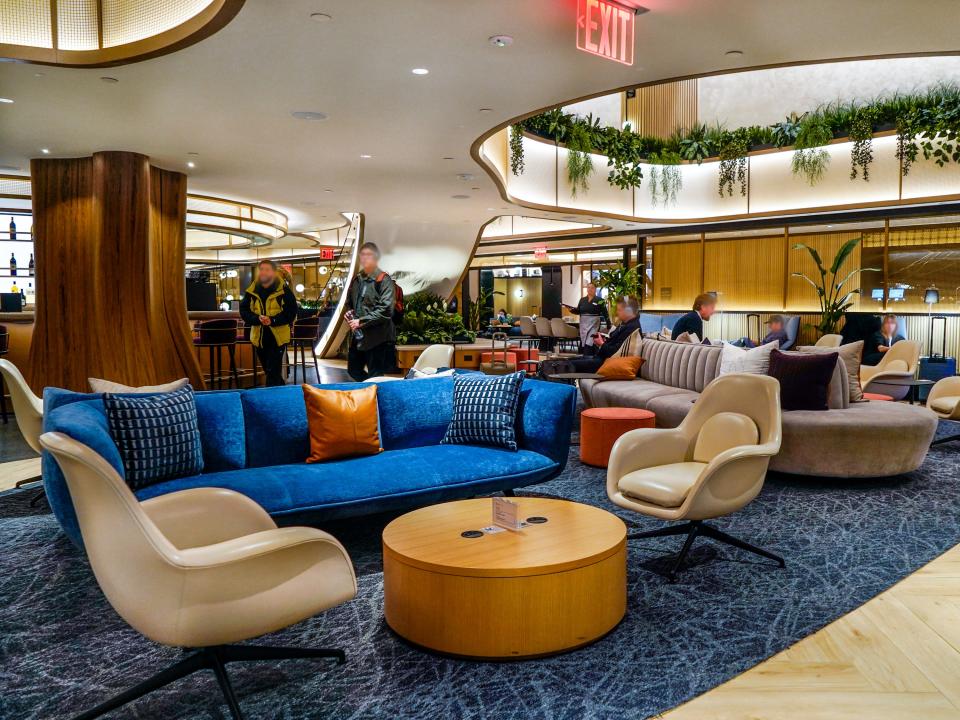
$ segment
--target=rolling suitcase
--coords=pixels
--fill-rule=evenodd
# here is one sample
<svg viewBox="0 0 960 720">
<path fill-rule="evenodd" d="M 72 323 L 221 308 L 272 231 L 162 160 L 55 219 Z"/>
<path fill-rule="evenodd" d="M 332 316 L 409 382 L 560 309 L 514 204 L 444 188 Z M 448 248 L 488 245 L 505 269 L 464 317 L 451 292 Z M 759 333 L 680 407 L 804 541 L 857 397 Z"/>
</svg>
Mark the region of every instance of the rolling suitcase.
<svg viewBox="0 0 960 720">
<path fill-rule="evenodd" d="M 936 382 L 942 378 L 956 375 L 956 358 L 946 356 L 946 316 L 931 316 L 930 323 L 930 332 L 928 356 L 920 357 L 919 378 Z M 934 343 L 936 322 L 942 322 L 941 345 L 939 353 L 934 352 Z M 925 402 L 930 387 L 920 387 L 918 395 L 920 400 Z"/>
<path fill-rule="evenodd" d="M 512 373 L 516 371 L 516 363 L 508 363 L 508 336 L 504 333 L 494 333 L 492 339 L 492 352 L 490 362 L 482 362 L 480 368 L 481 372 L 488 375 L 504 375 Z M 497 340 L 503 340 L 503 351 L 497 351 Z M 498 361 L 498 355 L 502 355 L 503 359 Z"/>
</svg>

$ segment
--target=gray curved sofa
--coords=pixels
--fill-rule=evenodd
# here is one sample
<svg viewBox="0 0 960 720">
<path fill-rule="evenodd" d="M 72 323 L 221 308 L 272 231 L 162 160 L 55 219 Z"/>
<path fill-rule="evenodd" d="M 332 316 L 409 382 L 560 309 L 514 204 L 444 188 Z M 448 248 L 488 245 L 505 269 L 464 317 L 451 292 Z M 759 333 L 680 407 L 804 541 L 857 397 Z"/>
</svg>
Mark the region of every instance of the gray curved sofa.
<svg viewBox="0 0 960 720">
<path fill-rule="evenodd" d="M 772 459 L 770 468 L 778 472 L 828 477 L 875 477 L 896 475 L 916 469 L 923 461 L 937 427 L 937 417 L 926 408 L 891 402 L 849 403 L 849 380 L 840 360 L 830 385 L 827 411 L 787 411 L 783 413 L 783 438 L 780 453 Z M 674 427 L 680 424 L 701 392 L 719 373 L 721 348 L 717 346 L 696 345 L 659 340 L 633 338 L 625 344 L 623 354 L 639 355 L 645 359 L 638 379 L 631 381 L 582 380 L 580 384 L 584 402 L 589 407 L 631 407 L 647 409 L 655 413 L 659 427 Z"/>
</svg>

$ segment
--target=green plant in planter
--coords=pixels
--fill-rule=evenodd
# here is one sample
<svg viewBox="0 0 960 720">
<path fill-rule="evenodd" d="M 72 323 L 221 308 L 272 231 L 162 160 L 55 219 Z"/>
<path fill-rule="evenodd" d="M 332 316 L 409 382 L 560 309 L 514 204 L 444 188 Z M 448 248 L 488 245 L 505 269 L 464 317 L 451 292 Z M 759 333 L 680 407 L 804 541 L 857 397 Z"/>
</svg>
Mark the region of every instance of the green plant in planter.
<svg viewBox="0 0 960 720">
<path fill-rule="evenodd" d="M 749 145 L 750 128 L 739 128 L 734 131 L 725 131 L 721 132 L 718 139 L 719 157 L 719 196 L 732 196 L 734 184 L 739 184 L 741 195 L 746 196 L 747 168 L 747 156 Z"/>
<path fill-rule="evenodd" d="M 794 174 L 804 176 L 809 185 L 813 186 L 822 179 L 830 160 L 829 154 L 824 148 L 833 138 L 833 132 L 830 126 L 819 113 L 806 116 L 801 123 L 800 130 L 794 142 L 795 151 L 792 160 L 792 170 Z"/>
<path fill-rule="evenodd" d="M 397 342 L 401 344 L 445 343 L 457 340 L 474 340 L 476 335 L 465 328 L 462 316 L 457 313 L 446 313 L 447 301 L 438 295 L 424 290 L 410 296 L 405 302 L 405 310 L 403 322 L 397 330 Z"/>
<path fill-rule="evenodd" d="M 804 116 L 799 116 L 795 111 L 785 118 L 785 120 L 771 126 L 773 145 L 778 148 L 793 145 L 800 131 L 800 126 Z"/>
<path fill-rule="evenodd" d="M 851 168 L 850 179 L 854 180 L 860 175 L 864 181 L 869 181 L 869 167 L 873 160 L 873 150 L 872 145 L 873 135 L 874 113 L 870 107 L 861 107 L 854 112 L 848 135 L 853 142 L 851 154 Z"/>
<path fill-rule="evenodd" d="M 523 138 L 523 128 L 521 124 L 510 125 L 509 134 L 510 166 L 512 174 L 516 176 L 522 175 L 525 168 Z"/>
<path fill-rule="evenodd" d="M 712 156 L 714 149 L 705 124 L 695 124 L 688 129 L 682 132 L 679 139 L 679 154 L 684 160 L 694 161 L 699 165 L 708 157 Z"/>
<path fill-rule="evenodd" d="M 571 187 L 572 196 L 576 198 L 579 192 L 585 192 L 589 190 L 588 178 L 593 171 L 593 163 L 591 155 L 593 148 L 588 124 L 578 122 L 573 124 L 568 135 L 567 146 L 568 151 L 567 164 L 568 177 Z"/>
<path fill-rule="evenodd" d="M 616 303 L 618 299 L 630 295 L 639 296 L 640 289 L 639 266 L 630 268 L 620 265 L 615 267 L 598 271 L 596 283 L 597 287 L 607 292 L 606 299 L 608 307 L 608 316 L 612 319 L 616 317 Z"/>
<path fill-rule="evenodd" d="M 820 306 L 820 322 L 814 327 L 820 335 L 836 333 L 837 326 L 845 311 L 853 305 L 852 297 L 861 293 L 861 289 L 843 290 L 846 283 L 855 275 L 861 272 L 877 271 L 876 268 L 857 268 L 848 272 L 839 282 L 837 276 L 842 265 L 861 241 L 862 237 L 850 239 L 839 248 L 829 268 L 830 278 L 828 282 L 827 271 L 817 250 L 803 243 L 793 244 L 793 249 L 806 250 L 815 263 L 819 276 L 816 281 L 804 273 L 794 272 L 790 275 L 803 279 L 813 287 L 817 293 Z"/>
<path fill-rule="evenodd" d="M 620 189 L 628 189 L 640 187 L 644 174 L 638 164 L 643 160 L 644 138 L 630 130 L 630 125 L 626 124 L 623 132 L 608 137 L 605 149 L 608 156 L 608 166 L 612 168 L 608 176 L 608 181 Z"/>
<path fill-rule="evenodd" d="M 469 312 L 467 320 L 470 331 L 479 331 L 483 329 L 483 314 L 488 311 L 487 306 L 491 298 L 498 295 L 503 296 L 504 292 L 491 290 L 481 287 L 475 301 L 470 304 Z"/>
</svg>

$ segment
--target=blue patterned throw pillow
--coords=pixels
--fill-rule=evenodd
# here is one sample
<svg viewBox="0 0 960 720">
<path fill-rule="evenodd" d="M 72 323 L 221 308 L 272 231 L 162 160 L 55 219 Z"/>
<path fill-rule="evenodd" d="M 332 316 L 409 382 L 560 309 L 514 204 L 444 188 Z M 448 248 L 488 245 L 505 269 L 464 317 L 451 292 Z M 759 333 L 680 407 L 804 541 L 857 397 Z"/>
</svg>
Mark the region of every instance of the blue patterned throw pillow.
<svg viewBox="0 0 960 720">
<path fill-rule="evenodd" d="M 442 441 L 443 444 L 476 444 L 503 447 L 516 452 L 515 421 L 524 372 L 518 372 L 501 376 L 489 376 L 478 374 L 454 375 L 453 413 L 451 422 Z"/>
<path fill-rule="evenodd" d="M 103 399 L 110 433 L 119 450 L 124 467 L 126 483 L 134 490 L 166 480 L 198 474 L 203 471 L 203 458 L 193 389 L 188 385 L 176 391 L 152 395 L 121 395 L 106 393 Z"/>
</svg>

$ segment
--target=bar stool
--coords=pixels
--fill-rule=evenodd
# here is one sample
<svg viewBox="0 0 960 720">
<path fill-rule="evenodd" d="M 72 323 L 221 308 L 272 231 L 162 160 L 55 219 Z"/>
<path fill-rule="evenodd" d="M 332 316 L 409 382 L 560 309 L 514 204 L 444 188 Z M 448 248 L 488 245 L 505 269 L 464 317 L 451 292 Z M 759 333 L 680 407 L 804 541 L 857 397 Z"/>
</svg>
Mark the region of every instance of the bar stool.
<svg viewBox="0 0 960 720">
<path fill-rule="evenodd" d="M 252 326 L 244 324 L 238 329 L 237 340 L 237 344 L 241 345 L 245 344 L 250 345 L 251 349 L 252 366 L 252 387 L 257 387 L 258 367 L 258 360 L 256 348 L 252 343 L 251 336 Z"/>
<path fill-rule="evenodd" d="M 201 321 L 196 324 L 197 336 L 194 341 L 195 348 L 209 348 L 209 387 L 222 388 L 221 362 L 221 350 L 226 347 L 230 361 L 230 370 L 232 374 L 234 387 L 239 387 L 235 356 L 239 323 L 237 319 L 216 319 Z"/>
<path fill-rule="evenodd" d="M 2 420 L 3 424 L 8 424 L 8 417 L 6 401 L 5 386 L 2 375 L 0 377 L 0 415 L 2 415 Z M 0 358 L 9 353 L 9 332 L 7 327 L 0 325 Z"/>
<path fill-rule="evenodd" d="M 294 384 L 296 384 L 298 368 L 302 368 L 303 374 L 303 382 L 307 382 L 307 367 L 305 354 L 306 348 L 310 348 L 314 366 L 317 374 L 317 380 L 319 384 L 319 369 L 315 349 L 319 334 L 321 319 L 318 314 L 309 317 L 299 318 L 294 321 L 291 332 L 291 343 L 293 347 L 293 366 Z"/>
</svg>

